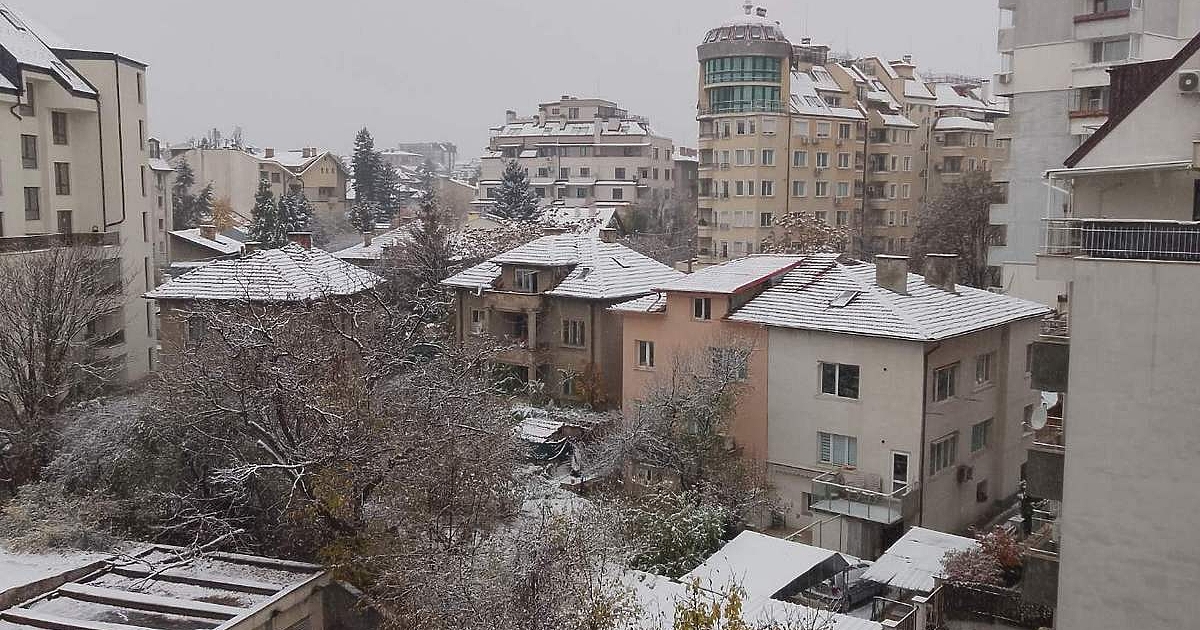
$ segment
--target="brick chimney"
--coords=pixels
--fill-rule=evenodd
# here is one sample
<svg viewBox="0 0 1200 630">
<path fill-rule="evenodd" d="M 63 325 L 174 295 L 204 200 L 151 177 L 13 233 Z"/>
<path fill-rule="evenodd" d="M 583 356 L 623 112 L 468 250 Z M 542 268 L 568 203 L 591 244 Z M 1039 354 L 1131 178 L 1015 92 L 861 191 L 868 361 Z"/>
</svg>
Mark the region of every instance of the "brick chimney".
<svg viewBox="0 0 1200 630">
<path fill-rule="evenodd" d="M 275 148 L 264 148 L 264 157 L 270 159 L 275 157 Z"/>
<path fill-rule="evenodd" d="M 249 256 L 255 252 L 262 249 L 262 243 L 257 241 L 248 241 L 243 244 L 242 253 L 243 257 Z"/>
<path fill-rule="evenodd" d="M 366 231 L 362 233 L 363 241 L 363 246 L 368 247 L 372 245 L 373 239 L 373 233 L 370 231 Z"/>
<path fill-rule="evenodd" d="M 926 284 L 953 293 L 957 293 L 958 267 L 958 254 L 926 254 L 923 270 Z"/>
<path fill-rule="evenodd" d="M 312 247 L 312 232 L 288 232 L 288 240 L 292 243 L 299 245 L 309 251 Z"/>
<path fill-rule="evenodd" d="M 909 259 L 905 256 L 885 255 L 876 255 L 875 259 L 876 271 L 876 284 L 880 287 L 900 295 L 907 295 L 907 276 Z"/>
<path fill-rule="evenodd" d="M 599 231 L 601 241 L 605 243 L 615 243 L 618 239 L 618 230 L 614 228 L 601 228 Z"/>
<path fill-rule="evenodd" d="M 199 226 L 200 236 L 207 240 L 216 241 L 217 229 L 215 225 L 211 224 L 204 224 Z"/>
</svg>

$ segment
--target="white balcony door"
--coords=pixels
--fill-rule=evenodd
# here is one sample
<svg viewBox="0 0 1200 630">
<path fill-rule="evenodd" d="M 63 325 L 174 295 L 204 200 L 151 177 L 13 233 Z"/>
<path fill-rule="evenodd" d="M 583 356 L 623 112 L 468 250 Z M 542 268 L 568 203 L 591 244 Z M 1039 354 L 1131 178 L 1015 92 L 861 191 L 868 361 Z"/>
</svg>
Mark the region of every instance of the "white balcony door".
<svg viewBox="0 0 1200 630">
<path fill-rule="evenodd" d="M 909 463 L 910 457 L 908 453 L 898 452 L 892 452 L 892 486 L 891 491 L 894 493 L 906 489 L 909 484 Z"/>
</svg>

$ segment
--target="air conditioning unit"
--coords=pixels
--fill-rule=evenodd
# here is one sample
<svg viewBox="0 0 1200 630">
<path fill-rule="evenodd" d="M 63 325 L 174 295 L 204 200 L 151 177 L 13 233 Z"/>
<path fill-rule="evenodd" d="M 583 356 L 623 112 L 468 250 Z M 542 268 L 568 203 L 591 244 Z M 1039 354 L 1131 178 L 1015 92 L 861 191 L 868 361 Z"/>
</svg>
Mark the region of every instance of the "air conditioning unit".
<svg viewBox="0 0 1200 630">
<path fill-rule="evenodd" d="M 1180 93 L 1189 94 L 1196 94 L 1200 93 L 1200 70 L 1186 70 L 1178 72 L 1178 84 Z"/>
<path fill-rule="evenodd" d="M 961 465 L 957 467 L 956 476 L 957 483 L 964 483 L 973 479 L 974 470 L 973 466 Z"/>
</svg>

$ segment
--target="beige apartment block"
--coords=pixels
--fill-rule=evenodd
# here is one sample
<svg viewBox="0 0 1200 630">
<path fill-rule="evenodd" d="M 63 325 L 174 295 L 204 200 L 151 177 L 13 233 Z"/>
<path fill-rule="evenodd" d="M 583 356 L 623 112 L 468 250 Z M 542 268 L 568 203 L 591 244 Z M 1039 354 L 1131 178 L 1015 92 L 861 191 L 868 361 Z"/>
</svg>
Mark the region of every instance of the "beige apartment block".
<svg viewBox="0 0 1200 630">
<path fill-rule="evenodd" d="M 851 250 L 862 255 L 907 252 L 914 236 L 919 208 L 970 165 L 970 156 L 948 162 L 958 170 L 943 176 L 944 164 L 934 129 L 943 116 L 978 118 L 940 103 L 937 85 L 918 74 L 911 57 L 890 61 L 876 56 L 841 60 L 830 55 L 828 47 L 808 43 L 792 44 L 763 8 L 747 3 L 743 14 L 709 31 L 699 49 L 700 190 L 698 251 L 700 263 L 711 263 L 759 252 L 779 216 L 801 212 L 850 229 L 853 235 Z M 958 78 L 961 90 L 979 101 L 980 109 L 990 102 L 981 80 Z M 994 142 L 977 138 L 985 154 Z M 973 165 L 985 169 L 982 154 Z"/>
<path fill-rule="evenodd" d="M 6 255 L 50 247 L 83 244 L 103 245 L 119 250 L 120 270 L 127 301 L 121 311 L 98 315 L 95 335 L 97 350 L 125 380 L 138 380 L 154 367 L 154 316 L 152 306 L 137 296 L 154 286 L 152 181 L 147 150 L 147 104 L 146 65 L 111 53 L 49 48 L 17 12 L 0 4 L 0 45 L 8 61 L 0 72 L 0 100 L 11 113 L 0 122 L 0 197 L 8 200 L 0 214 L 0 252 Z"/>
<path fill-rule="evenodd" d="M 1039 514 L 1024 574 L 1034 577 L 1024 597 L 1056 607 L 1055 626 L 1062 630 L 1195 627 L 1200 608 L 1195 598 L 1200 585 L 1200 547 L 1196 546 L 1197 467 L 1200 463 L 1200 396 L 1195 377 L 1200 368 L 1200 328 L 1195 317 L 1200 273 L 1200 119 L 1196 115 L 1200 94 L 1190 87 L 1200 62 L 1200 36 L 1194 38 L 1171 60 L 1114 67 L 1108 121 L 1066 159 L 1066 167 L 1049 171 L 1049 184 L 1068 193 L 1064 214 L 1057 203 L 1043 221 L 1042 248 L 1037 258 L 1037 279 L 1066 286 L 1065 315 L 1048 324 L 1032 358 L 1036 386 L 1062 397 L 1029 453 L 1030 494 L 1051 500 L 1046 514 Z"/>
<path fill-rule="evenodd" d="M 623 214 L 640 208 L 654 209 L 670 202 L 674 193 L 674 146 L 671 140 L 654 134 L 647 118 L 630 114 L 612 101 L 564 96 L 559 100 L 540 104 L 536 115 L 520 119 L 514 111 L 507 112 L 505 124 L 491 129 L 488 152 L 483 156 L 476 204 L 484 214 L 492 207 L 507 164 L 515 160 L 526 170 L 541 205 L 583 206 L 610 205 L 618 207 Z"/>
</svg>

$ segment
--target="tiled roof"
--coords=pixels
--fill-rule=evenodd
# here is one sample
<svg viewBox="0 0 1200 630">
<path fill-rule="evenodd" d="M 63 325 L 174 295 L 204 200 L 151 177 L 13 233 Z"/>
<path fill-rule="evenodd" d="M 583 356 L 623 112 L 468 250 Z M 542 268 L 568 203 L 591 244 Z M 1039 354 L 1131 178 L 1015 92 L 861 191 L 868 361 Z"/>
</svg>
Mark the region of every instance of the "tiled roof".
<svg viewBox="0 0 1200 630">
<path fill-rule="evenodd" d="M 808 257 L 778 284 L 751 300 L 729 318 L 734 321 L 800 329 L 918 341 L 940 340 L 1024 319 L 1043 316 L 1051 311 L 1049 306 L 959 285 L 955 294 L 927 284 L 920 275 L 907 274 L 907 295 L 899 295 L 876 285 L 875 265 L 827 254 L 817 254 Z M 840 308 L 830 304 L 840 297 L 849 297 L 848 303 Z"/>
<path fill-rule="evenodd" d="M 350 295 L 364 291 L 383 282 L 381 277 L 338 259 L 320 249 L 306 249 L 294 243 L 281 248 L 258 251 L 243 258 L 215 261 L 168 282 L 145 294 L 149 299 L 186 300 L 235 300 L 285 302 L 297 302 L 329 296 Z"/>
<path fill-rule="evenodd" d="M 935 577 L 945 577 L 943 559 L 947 551 L 966 550 L 978 546 L 978 542 L 972 539 L 917 527 L 913 527 L 884 553 L 863 575 L 863 579 L 885 584 L 897 589 L 930 593 L 935 587 Z"/>
<path fill-rule="evenodd" d="M 212 240 L 202 237 L 200 228 L 190 228 L 192 229 L 178 230 L 168 232 L 173 236 L 183 239 L 193 244 L 213 250 L 215 252 L 226 255 L 235 254 L 241 251 L 243 243 L 222 234 L 216 234 L 216 239 Z"/>
<path fill-rule="evenodd" d="M 659 291 L 669 291 L 726 294 L 735 293 L 744 288 L 786 271 L 802 262 L 803 257 L 797 256 L 769 255 L 753 255 L 717 265 L 706 267 L 672 282 L 656 287 Z"/>
<path fill-rule="evenodd" d="M 651 293 L 655 287 L 682 277 L 682 273 L 617 243 L 605 243 L 590 235 L 562 234 L 542 237 L 492 258 L 489 262 L 472 268 L 444 281 L 445 285 L 468 288 L 490 286 L 499 276 L 498 265 L 522 265 L 532 267 L 571 267 L 571 273 L 545 295 L 603 300 L 626 298 Z"/>
<path fill-rule="evenodd" d="M 625 312 L 648 313 L 658 313 L 665 312 L 666 308 L 666 303 L 665 294 L 661 293 L 655 293 L 610 306 L 609 310 Z"/>
<path fill-rule="evenodd" d="M 14 57 L 17 63 L 43 70 L 60 80 L 74 92 L 91 95 L 96 95 L 95 90 L 66 62 L 51 50 L 34 31 L 31 25 L 23 21 L 17 12 L 5 5 L 0 5 L 0 11 L 6 19 L 0 19 L 0 46 Z M 9 76 L 9 84 L 14 77 Z"/>
<path fill-rule="evenodd" d="M 381 260 L 385 250 L 399 243 L 408 233 L 408 227 L 399 227 L 374 236 L 370 245 L 366 245 L 361 240 L 355 244 L 332 253 L 337 258 L 344 260 Z"/>
</svg>

